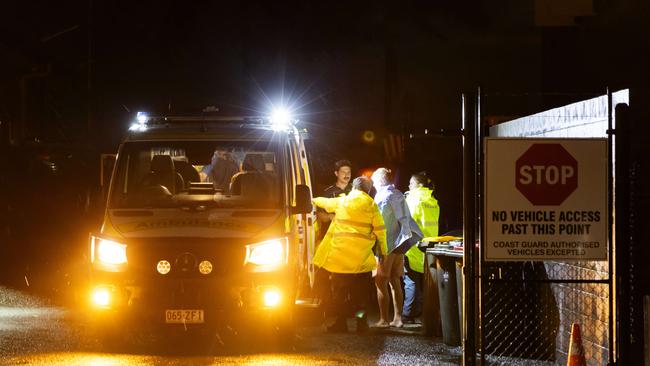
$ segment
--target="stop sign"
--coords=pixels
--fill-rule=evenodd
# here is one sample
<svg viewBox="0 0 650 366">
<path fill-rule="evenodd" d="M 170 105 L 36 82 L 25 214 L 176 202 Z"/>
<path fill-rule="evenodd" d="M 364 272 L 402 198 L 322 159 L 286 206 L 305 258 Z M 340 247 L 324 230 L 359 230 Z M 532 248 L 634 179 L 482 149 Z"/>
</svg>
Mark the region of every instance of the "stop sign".
<svg viewBox="0 0 650 366">
<path fill-rule="evenodd" d="M 560 143 L 538 143 L 533 145 L 520 156 L 515 165 L 515 172 L 516 188 L 534 205 L 559 205 L 577 189 L 578 183 L 578 165 L 576 160 Z"/>
</svg>

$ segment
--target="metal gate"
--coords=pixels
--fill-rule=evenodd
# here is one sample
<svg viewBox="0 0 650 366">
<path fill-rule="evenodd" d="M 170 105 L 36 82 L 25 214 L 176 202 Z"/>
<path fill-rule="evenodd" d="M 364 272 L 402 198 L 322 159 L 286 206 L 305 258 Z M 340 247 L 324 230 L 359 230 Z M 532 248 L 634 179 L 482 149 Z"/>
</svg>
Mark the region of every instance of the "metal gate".
<svg viewBox="0 0 650 366">
<path fill-rule="evenodd" d="M 480 242 L 484 239 L 485 223 L 482 219 L 484 190 L 483 179 L 485 169 L 483 151 L 484 138 L 487 134 L 487 127 L 481 123 L 481 90 L 474 94 L 463 94 L 464 214 L 464 236 L 465 240 L 463 322 L 463 364 L 474 365 L 480 360 L 482 365 L 545 365 L 566 364 L 571 332 L 571 324 L 575 323 L 581 326 L 584 352 L 588 365 L 615 365 L 614 332 L 614 301 L 613 286 L 614 270 L 612 229 L 613 185 L 613 128 L 612 95 L 608 92 L 606 98 L 607 103 L 608 173 L 607 215 L 609 219 L 608 246 L 608 261 L 589 261 L 571 262 L 549 261 L 514 262 L 485 262 L 485 245 L 479 245 L 477 249 L 468 243 Z"/>
</svg>

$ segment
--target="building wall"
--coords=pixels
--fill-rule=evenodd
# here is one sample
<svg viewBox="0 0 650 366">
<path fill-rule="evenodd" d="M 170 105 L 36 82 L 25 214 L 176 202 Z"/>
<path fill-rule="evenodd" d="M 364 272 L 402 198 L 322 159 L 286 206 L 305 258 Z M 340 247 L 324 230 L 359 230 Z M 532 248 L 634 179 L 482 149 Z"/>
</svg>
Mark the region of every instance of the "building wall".
<svg viewBox="0 0 650 366">
<path fill-rule="evenodd" d="M 588 365 L 607 365 L 608 345 L 609 289 L 607 285 L 594 283 L 580 284 L 552 283 L 552 290 L 559 313 L 560 324 L 556 334 L 556 362 L 561 365 L 566 363 L 570 338 L 571 324 L 575 322 L 581 325 L 582 340 Z M 612 94 L 612 106 L 608 106 L 608 100 L 606 95 L 556 108 L 503 123 L 490 128 L 490 137 L 509 137 L 598 138 L 607 137 L 608 115 L 609 107 L 613 109 L 619 103 L 629 103 L 629 90 L 622 90 Z M 600 280 L 609 278 L 608 262 L 563 262 L 545 261 L 544 265 L 549 279 L 567 279 Z"/>
</svg>

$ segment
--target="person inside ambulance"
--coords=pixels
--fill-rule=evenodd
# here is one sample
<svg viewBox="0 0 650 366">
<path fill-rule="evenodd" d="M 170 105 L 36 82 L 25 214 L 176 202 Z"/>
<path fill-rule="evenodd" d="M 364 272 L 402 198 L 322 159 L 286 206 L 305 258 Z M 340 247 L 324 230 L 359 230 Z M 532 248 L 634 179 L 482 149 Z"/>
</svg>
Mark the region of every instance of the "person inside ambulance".
<svg viewBox="0 0 650 366">
<path fill-rule="evenodd" d="M 371 287 L 371 273 L 378 266 L 373 251 L 375 247 L 380 258 L 387 254 L 386 232 L 383 219 L 378 207 L 368 193 L 372 188 L 372 181 L 364 176 L 353 179 L 351 192 L 346 196 L 331 198 L 317 197 L 313 199 L 314 205 L 336 214 L 323 240 L 317 249 L 313 259 L 315 265 L 331 273 L 331 281 L 336 320 L 327 330 L 331 332 L 347 332 L 347 316 L 355 313 L 357 332 L 368 331 L 366 309 Z"/>
<path fill-rule="evenodd" d="M 229 193 L 231 180 L 234 175 L 240 171 L 237 163 L 232 156 L 228 149 L 223 147 L 217 147 L 214 152 L 210 164 L 203 167 L 203 168 L 199 174 L 202 182 L 212 182 L 214 187 L 215 191 L 225 194 Z"/>
<path fill-rule="evenodd" d="M 406 194 L 406 202 L 413 218 L 423 233 L 425 237 L 434 237 L 438 236 L 438 225 L 440 212 L 440 208 L 436 199 L 433 195 L 433 185 L 430 179 L 425 172 L 421 172 L 412 175 L 409 184 L 409 190 Z M 424 253 L 417 245 L 407 250 L 406 254 L 404 270 L 405 274 L 404 280 L 405 298 L 402 318 L 405 323 L 413 323 L 421 315 L 423 296 Z"/>
</svg>

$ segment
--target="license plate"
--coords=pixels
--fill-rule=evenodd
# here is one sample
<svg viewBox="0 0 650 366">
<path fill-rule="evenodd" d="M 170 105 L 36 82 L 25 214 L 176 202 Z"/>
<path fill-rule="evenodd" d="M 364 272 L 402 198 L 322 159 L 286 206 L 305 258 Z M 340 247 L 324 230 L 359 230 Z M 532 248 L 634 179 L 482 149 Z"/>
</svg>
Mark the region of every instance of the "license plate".
<svg viewBox="0 0 650 366">
<path fill-rule="evenodd" d="M 165 323 L 186 324 L 191 324 L 204 323 L 204 310 L 200 309 L 173 309 L 169 310 L 165 310 Z"/>
</svg>

